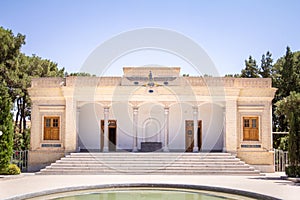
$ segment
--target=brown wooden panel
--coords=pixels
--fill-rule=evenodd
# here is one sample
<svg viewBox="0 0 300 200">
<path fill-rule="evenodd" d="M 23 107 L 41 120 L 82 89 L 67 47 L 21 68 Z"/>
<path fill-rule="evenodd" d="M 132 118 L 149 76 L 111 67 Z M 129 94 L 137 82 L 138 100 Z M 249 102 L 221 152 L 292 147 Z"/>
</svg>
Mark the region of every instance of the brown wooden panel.
<svg viewBox="0 0 300 200">
<path fill-rule="evenodd" d="M 186 120 L 185 123 L 185 140 L 186 146 L 185 144 L 186 152 L 191 152 L 193 151 L 194 141 L 193 143 L 194 139 L 194 135 L 193 124 L 193 120 Z"/>
<path fill-rule="evenodd" d="M 44 140 L 59 140 L 60 132 L 60 122 L 59 117 L 44 117 Z"/>
<path fill-rule="evenodd" d="M 259 124 L 258 117 L 243 117 L 243 140 L 256 141 L 260 140 L 259 139 Z"/>
<path fill-rule="evenodd" d="M 59 129 L 57 128 L 52 128 L 51 135 L 51 139 L 54 140 L 59 140 Z"/>
<path fill-rule="evenodd" d="M 44 140 L 51 140 L 51 129 L 49 128 L 45 128 L 44 131 Z"/>
<path fill-rule="evenodd" d="M 198 123 L 198 142 L 199 152 L 201 150 L 202 144 L 202 120 L 199 120 Z"/>
</svg>

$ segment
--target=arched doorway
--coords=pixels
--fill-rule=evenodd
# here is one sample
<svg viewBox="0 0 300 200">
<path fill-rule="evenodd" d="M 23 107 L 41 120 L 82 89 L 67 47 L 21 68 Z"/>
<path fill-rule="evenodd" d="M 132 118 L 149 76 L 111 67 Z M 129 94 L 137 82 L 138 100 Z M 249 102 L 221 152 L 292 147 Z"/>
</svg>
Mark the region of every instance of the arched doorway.
<svg viewBox="0 0 300 200">
<path fill-rule="evenodd" d="M 160 123 L 157 119 L 153 118 L 148 118 L 144 123 L 144 141 L 147 142 L 160 142 L 161 140 L 161 127 Z"/>
</svg>

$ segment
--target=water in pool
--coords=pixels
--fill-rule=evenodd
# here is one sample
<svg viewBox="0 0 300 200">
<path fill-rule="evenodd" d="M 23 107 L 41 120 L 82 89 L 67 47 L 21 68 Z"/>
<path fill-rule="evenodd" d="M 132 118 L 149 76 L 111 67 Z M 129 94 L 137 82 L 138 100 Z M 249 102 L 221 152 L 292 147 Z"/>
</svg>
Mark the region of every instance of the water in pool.
<svg viewBox="0 0 300 200">
<path fill-rule="evenodd" d="M 58 200 L 219 200 L 238 199 L 236 198 L 226 197 L 218 193 L 202 192 L 196 191 L 166 190 L 139 189 L 121 190 L 116 191 L 112 190 L 82 194 L 72 196 L 68 196 L 56 198 L 53 199 Z"/>
</svg>

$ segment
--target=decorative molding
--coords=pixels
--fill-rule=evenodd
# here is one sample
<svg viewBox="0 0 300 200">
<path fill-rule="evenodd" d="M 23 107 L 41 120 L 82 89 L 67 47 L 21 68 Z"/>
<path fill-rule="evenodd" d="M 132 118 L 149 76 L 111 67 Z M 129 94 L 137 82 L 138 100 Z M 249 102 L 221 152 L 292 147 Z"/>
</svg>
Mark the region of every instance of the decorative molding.
<svg viewBox="0 0 300 200">
<path fill-rule="evenodd" d="M 61 112 L 65 110 L 65 105 L 39 105 L 38 107 L 41 112 L 45 111 L 44 112 L 50 111 L 52 112 L 59 111 Z"/>
<path fill-rule="evenodd" d="M 238 112 L 263 112 L 265 107 L 264 105 L 239 105 L 238 108 Z"/>
</svg>

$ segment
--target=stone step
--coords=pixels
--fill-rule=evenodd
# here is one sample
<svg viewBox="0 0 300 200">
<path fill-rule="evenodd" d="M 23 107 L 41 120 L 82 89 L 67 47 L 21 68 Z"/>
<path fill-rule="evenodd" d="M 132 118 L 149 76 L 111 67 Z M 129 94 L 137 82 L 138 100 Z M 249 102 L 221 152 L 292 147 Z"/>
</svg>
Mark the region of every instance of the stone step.
<svg viewBox="0 0 300 200">
<path fill-rule="evenodd" d="M 193 159 L 213 158 L 215 159 L 230 158 L 235 158 L 235 156 L 229 155 L 191 155 L 187 156 L 177 155 L 156 155 L 158 156 L 152 155 L 136 155 L 138 156 L 124 154 L 116 155 L 115 154 L 109 155 L 97 155 L 93 154 L 91 155 L 67 155 L 66 158 L 71 158 L 69 157 L 76 158 L 104 158 L 102 159 L 109 158 L 126 158 L 130 159 L 135 158 L 135 159 L 146 158 L 172 158 Z"/>
<path fill-rule="evenodd" d="M 123 155 L 136 157 L 140 156 L 144 157 L 145 156 L 156 156 L 154 157 L 163 156 L 185 156 L 183 157 L 192 156 L 200 156 L 204 155 L 209 156 L 232 156 L 232 154 L 228 153 L 208 153 L 202 152 L 198 153 L 180 152 L 162 152 L 164 153 L 158 152 L 152 152 L 144 153 L 140 152 L 136 153 L 129 152 L 125 153 L 121 152 L 110 152 L 106 153 L 98 152 L 89 152 L 85 153 L 70 153 L 69 156 L 114 156 L 125 156 Z"/>
<path fill-rule="evenodd" d="M 228 153 L 72 153 L 58 160 L 36 174 L 85 174 L 89 175 L 94 174 L 183 174 L 217 174 L 222 175 L 226 174 L 249 175 L 259 175 L 258 171 L 238 159 L 234 156 Z"/>
<path fill-rule="evenodd" d="M 142 166 L 150 166 L 148 167 L 155 166 L 169 166 L 186 167 L 184 168 L 197 166 L 201 167 L 205 166 L 206 167 L 217 167 L 215 168 L 222 167 L 248 167 L 250 166 L 240 163 L 122 163 L 118 162 L 112 163 L 73 163 L 65 162 L 62 162 L 58 163 L 54 163 L 47 167 L 56 166 L 72 166 L 74 167 L 79 166 L 88 167 L 107 166 L 137 166 L 135 167 Z"/>
<path fill-rule="evenodd" d="M 178 162 L 170 163 L 159 162 L 155 163 L 145 163 L 141 162 L 137 163 L 132 162 L 128 163 L 112 162 L 108 163 L 106 162 L 100 163 L 102 162 L 89 162 L 91 163 L 83 162 L 68 162 L 70 161 L 61 162 L 57 161 L 57 162 L 50 165 L 51 166 L 65 165 L 72 166 L 97 166 L 101 165 L 106 166 L 133 166 L 131 165 L 138 166 L 144 166 L 142 165 L 151 166 L 180 166 L 184 167 L 197 166 L 217 166 L 215 167 L 222 166 L 248 166 L 248 165 L 238 162 L 231 162 L 233 163 L 225 162 L 212 162 L 198 163 L 200 162 L 194 163 L 185 163 L 187 162 L 182 163 Z"/>
<path fill-rule="evenodd" d="M 128 169 L 132 170 L 137 169 L 146 169 L 144 170 L 151 169 L 158 169 L 156 168 L 165 169 L 179 169 L 186 170 L 205 169 L 216 169 L 220 170 L 225 169 L 235 169 L 248 170 L 249 168 L 249 166 L 204 166 L 206 165 L 200 166 L 178 166 L 170 165 L 172 166 L 162 165 L 158 165 L 154 166 L 144 165 L 137 166 L 127 165 L 128 166 L 122 165 L 113 165 L 91 166 L 84 166 L 64 165 L 52 165 L 45 168 L 48 169 L 52 169 L 56 168 L 63 169 L 83 169 L 81 170 L 90 169 L 108 169 L 106 168 L 115 169 Z"/>
<path fill-rule="evenodd" d="M 90 161 L 96 160 L 103 161 L 141 161 L 162 161 L 162 160 L 170 162 L 170 161 L 174 161 L 174 160 L 191 162 L 192 161 L 219 161 L 217 160 L 226 161 L 232 161 L 232 162 L 236 161 L 240 161 L 240 159 L 236 158 L 232 157 L 234 158 L 168 158 L 170 157 L 162 158 L 142 158 L 144 157 L 138 158 L 128 158 L 116 157 L 106 158 L 88 157 L 84 158 L 80 157 L 76 158 L 77 157 L 65 157 L 60 160 L 67 160 Z"/>
<path fill-rule="evenodd" d="M 107 174 L 114 175 L 130 174 L 137 175 L 145 175 L 149 174 L 150 175 L 156 174 L 171 175 L 233 175 L 254 176 L 258 176 L 260 175 L 259 171 L 239 171 L 235 170 L 229 171 L 230 170 L 224 171 L 219 171 L 205 170 L 197 171 L 199 170 L 192 171 L 188 171 L 168 170 L 144 171 L 145 170 L 139 171 L 133 171 L 135 172 L 130 171 L 126 172 L 127 171 L 119 171 L 113 170 L 101 171 L 95 170 L 97 171 L 92 171 L 72 170 L 74 171 L 66 170 L 67 171 L 59 170 L 50 170 L 46 171 L 43 171 L 35 173 L 38 175 L 109 175 Z"/>
</svg>

